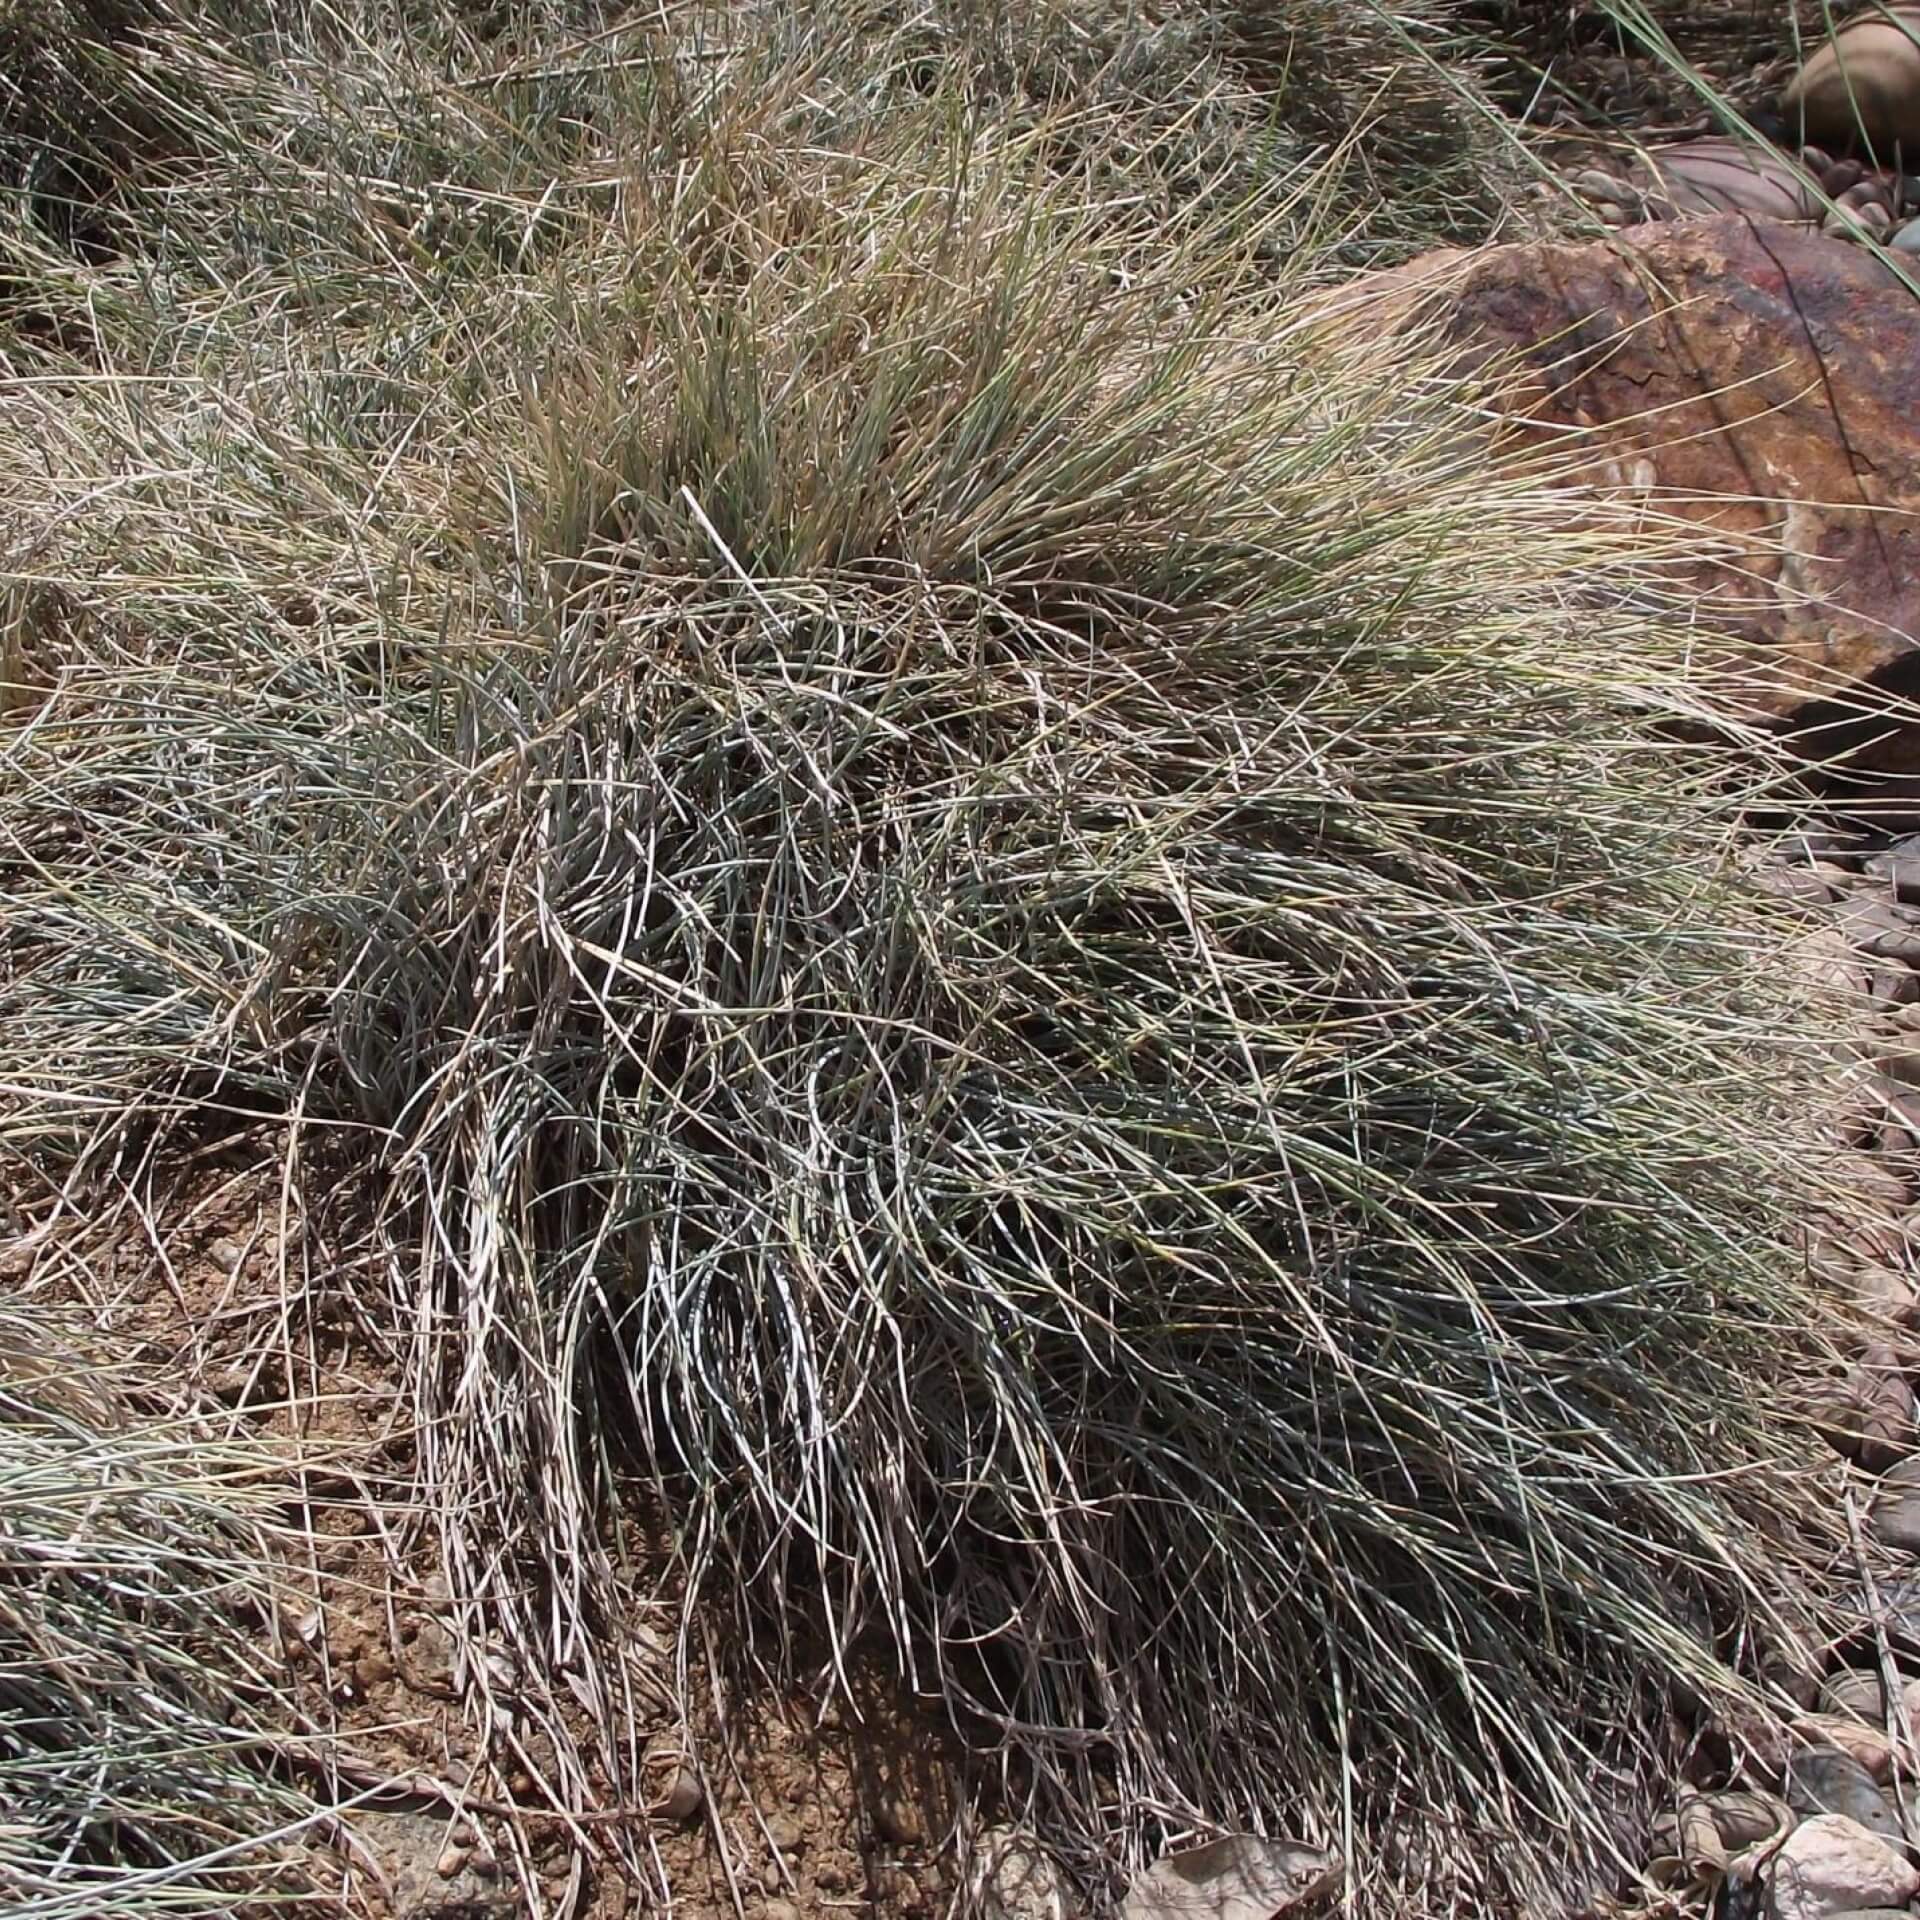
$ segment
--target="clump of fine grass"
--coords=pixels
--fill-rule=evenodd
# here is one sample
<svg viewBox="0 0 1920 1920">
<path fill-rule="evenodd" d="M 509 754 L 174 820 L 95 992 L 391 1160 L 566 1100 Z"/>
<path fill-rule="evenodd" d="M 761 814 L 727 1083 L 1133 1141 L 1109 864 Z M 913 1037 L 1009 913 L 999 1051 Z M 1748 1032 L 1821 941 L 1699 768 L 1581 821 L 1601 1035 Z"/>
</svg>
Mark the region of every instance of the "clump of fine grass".
<svg viewBox="0 0 1920 1920">
<path fill-rule="evenodd" d="M 11 1309 L 0 1320 L 0 1841 L 0 1882 L 12 1911 L 41 1920 L 129 1920 L 152 1912 L 186 1916 L 258 1912 L 281 1905 L 306 1909 L 297 1849 L 286 1843 L 311 1815 L 311 1802 L 264 1770 L 256 1717 L 277 1683 L 251 1642 L 269 1594 L 270 1556 L 230 1462 L 189 1434 L 155 1432 L 130 1418 L 80 1418 L 68 1380 L 16 1364 L 37 1350 L 45 1331 L 36 1319 Z"/>
<path fill-rule="evenodd" d="M 833 11 L 760 5 L 689 9 L 668 21 L 588 0 L 310 11 L 293 23 L 243 0 L 183 16 L 165 0 L 30 0 L 0 32 L 17 84 L 0 95 L 0 162 L 29 183 L 30 224 L 68 241 L 78 220 L 94 250 L 143 252 L 142 231 L 209 224 L 229 274 L 250 259 L 332 251 L 354 226 L 371 226 L 378 272 L 406 274 L 483 236 L 486 265 L 523 265 L 538 236 L 565 228 L 569 211 L 604 212 L 605 167 L 636 107 L 661 88 L 696 104 L 716 64 L 813 75 L 834 125 L 856 143 L 862 122 L 928 96 L 1001 132 L 1047 125 L 1046 165 L 1125 209 L 1139 229 L 1199 206 L 1222 211 L 1318 177 L 1314 227 L 1320 260 L 1361 265 L 1494 231 L 1510 214 L 1523 174 L 1478 84 L 1479 50 L 1435 0 L 1390 8 L 1332 0 L 1067 4 L 1053 0 L 1010 9 L 996 0 L 862 0 Z M 294 237 L 331 224 L 324 247 L 302 247 Z M 1303 221 L 1273 237 L 1299 239 Z M 537 180 L 537 205 L 518 199 Z"/>
<path fill-rule="evenodd" d="M 1384 1906 L 1391 1832 L 1416 1905 L 1458 1897 L 1548 1911 L 1612 1845 L 1595 1771 L 1633 1788 L 1652 1682 L 1727 1687 L 1720 1636 L 1792 1620 L 1804 1499 L 1766 1378 L 1813 1317 L 1790 1259 L 1793 1062 L 1755 963 L 1771 933 L 1724 875 L 1723 755 L 1661 735 L 1688 698 L 1639 572 L 1532 477 L 1489 462 L 1475 397 L 1399 346 L 1319 343 L 1291 325 L 1272 241 L 1297 215 L 1285 176 L 1184 213 L 1128 161 L 1123 109 L 985 112 L 976 69 L 899 37 L 689 12 L 647 37 L 430 82 L 373 23 L 271 74 L 214 51 L 201 78 L 226 116 L 113 271 L 47 267 L 87 342 L 17 347 L 0 448 L 26 690 L 0 760 L 10 971 L 0 1036 L 8 1144 L 85 1175 L 140 1135 L 238 1105 L 365 1139 L 385 1185 L 389 1296 L 365 1305 L 408 1366 L 422 1493 L 458 1593 L 517 1654 L 522 1698 L 574 1794 L 629 1787 L 622 1611 L 651 1588 L 615 1524 L 637 1483 L 671 1516 L 689 1610 L 736 1609 L 741 1642 L 788 1679 L 876 1644 L 938 1702 L 1095 1885 L 1190 1821 L 1255 1822 L 1338 1837 Z M 269 125 L 299 162 L 276 189 L 250 159 Z"/>
</svg>

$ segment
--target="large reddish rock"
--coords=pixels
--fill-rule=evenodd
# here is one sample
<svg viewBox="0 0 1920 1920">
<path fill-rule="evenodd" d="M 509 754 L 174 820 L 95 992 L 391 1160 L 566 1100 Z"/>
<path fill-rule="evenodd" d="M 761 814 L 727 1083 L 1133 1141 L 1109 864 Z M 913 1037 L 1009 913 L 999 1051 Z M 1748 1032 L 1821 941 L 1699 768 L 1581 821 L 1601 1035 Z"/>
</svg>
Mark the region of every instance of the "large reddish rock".
<svg viewBox="0 0 1920 1920">
<path fill-rule="evenodd" d="M 1673 512 L 1714 541 L 1714 555 L 1690 564 L 1711 625 L 1743 643 L 1733 684 L 1747 706 L 1775 718 L 1859 684 L 1920 689 L 1920 297 L 1867 248 L 1809 230 L 1733 215 L 1632 227 L 1593 243 L 1525 243 L 1435 254 L 1339 288 L 1327 301 L 1345 329 L 1429 321 L 1465 364 L 1505 369 L 1498 390 L 1510 418 L 1543 442 L 1566 448 L 1573 428 L 1594 428 L 1577 483 Z M 1920 733 L 1879 727 L 1857 763 L 1920 773 Z"/>
</svg>

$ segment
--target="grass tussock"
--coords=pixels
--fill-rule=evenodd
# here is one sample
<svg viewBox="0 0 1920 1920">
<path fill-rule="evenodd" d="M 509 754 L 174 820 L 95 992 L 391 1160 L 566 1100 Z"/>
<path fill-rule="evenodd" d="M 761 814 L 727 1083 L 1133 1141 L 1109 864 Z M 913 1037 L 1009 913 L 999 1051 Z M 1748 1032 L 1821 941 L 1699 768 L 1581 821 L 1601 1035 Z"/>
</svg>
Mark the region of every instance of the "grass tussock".
<svg viewBox="0 0 1920 1920">
<path fill-rule="evenodd" d="M 581 1791 L 627 1792 L 620 1615 L 646 1577 L 612 1519 L 637 1487 L 671 1518 L 688 1608 L 788 1678 L 878 1647 L 953 1717 L 1096 1888 L 1190 1820 L 1320 1830 L 1353 1851 L 1365 1903 L 1482 1901 L 1547 1912 L 1604 1858 L 1648 1733 L 1648 1684 L 1723 1685 L 1726 1638 L 1797 1603 L 1781 1569 L 1809 1518 L 1765 1379 L 1811 1313 L 1786 1254 L 1793 1085 L 1757 952 L 1773 935 L 1726 877 L 1722 755 L 1668 737 L 1686 695 L 1643 577 L 1534 477 L 1490 462 L 1475 399 L 1400 346 L 1315 340 L 1288 313 L 1344 235 L 1314 132 L 1291 130 L 1277 40 L 1183 65 L 1191 113 L 1164 128 L 1143 73 L 1194 15 L 1121 16 L 1074 86 L 1032 79 L 1065 11 L 1037 14 L 1011 80 L 956 9 L 685 10 L 620 33 L 477 36 L 456 17 L 326 19 L 265 63 L 237 44 L 173 43 L 201 103 L 194 141 L 122 196 L 117 257 L 75 262 L 23 213 L 4 234 L 33 310 L 17 317 L 0 404 L 12 725 L 0 745 L 0 853 L 11 910 L 0 1053 L 7 1144 L 70 1179 L 215 1110 L 273 1111 L 362 1140 L 383 1175 L 390 1293 L 365 1307 L 402 1358 L 423 1431 L 419 1486 L 457 1591 L 519 1655 L 521 1700 Z M 1264 14 L 1330 61 L 1401 47 L 1419 21 L 1308 7 Z M 1213 114 L 1270 116 L 1276 163 L 1182 177 Z"/>
<path fill-rule="evenodd" d="M 311 1817 L 311 1803 L 263 1767 L 259 1715 L 280 1681 L 259 1650 L 259 1625 L 274 1605 L 264 1574 L 274 1559 L 257 1523 L 258 1468 L 189 1433 L 154 1430 L 88 1393 L 78 1404 L 65 1363 L 49 1372 L 40 1317 L 9 1309 L 0 1319 L 0 1878 L 11 1911 L 42 1920 L 310 1911 L 293 1841 Z"/>
</svg>

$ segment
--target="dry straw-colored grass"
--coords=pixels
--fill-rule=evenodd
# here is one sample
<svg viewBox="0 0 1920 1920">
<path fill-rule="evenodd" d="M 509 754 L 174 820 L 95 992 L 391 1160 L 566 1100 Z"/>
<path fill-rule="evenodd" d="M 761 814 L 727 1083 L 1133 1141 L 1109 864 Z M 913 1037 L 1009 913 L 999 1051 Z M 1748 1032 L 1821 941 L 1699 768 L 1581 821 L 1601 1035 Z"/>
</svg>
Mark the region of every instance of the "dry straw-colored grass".
<svg viewBox="0 0 1920 1920">
<path fill-rule="evenodd" d="M 274 1699 L 284 1677 L 267 1648 L 276 1607 L 267 1532 L 271 1462 L 254 1450 L 213 1443 L 206 1434 L 144 1420 L 91 1386 L 71 1355 L 50 1352 L 44 1311 L 12 1303 L 0 1309 L 0 1883 L 10 1910 L 42 1920 L 96 1920 L 100 1914 L 198 1916 L 319 1911 L 301 1861 L 317 1815 L 274 1759 L 292 1748 L 275 1724 Z"/>
<path fill-rule="evenodd" d="M 419 1489 L 455 1587 L 510 1646 L 571 1793 L 629 1791 L 623 1612 L 665 1579 L 745 1663 L 828 1687 L 840 1657 L 877 1648 L 938 1704 L 1094 1891 L 1194 1821 L 1325 1833 L 1354 1856 L 1363 1904 L 1550 1906 L 1597 1869 L 1633 1808 L 1658 1685 L 1728 1686 L 1727 1648 L 1796 1614 L 1791 1562 L 1810 1514 L 1767 1378 L 1812 1315 L 1787 1251 L 1796 1078 L 1782 1010 L 1752 958 L 1774 934 L 1727 876 L 1723 751 L 1676 743 L 1689 696 L 1643 568 L 1485 450 L 1474 400 L 1402 347 L 1314 344 L 1287 317 L 1335 249 L 1382 249 L 1376 177 L 1440 185 L 1390 208 L 1401 234 L 1499 217 L 1470 88 L 1413 60 L 1423 24 L 1348 6 L 1146 11 L 852 5 L 509 23 L 489 38 L 428 7 L 311 15 L 268 48 L 182 31 L 126 56 L 168 110 L 98 213 L 112 256 L 78 262 L 17 207 L 0 230 L 9 325 L 0 437 L 12 655 L 33 669 L 0 752 L 0 845 L 9 902 L 0 1139 L 67 1180 L 236 1107 L 361 1139 L 386 1192 L 388 1295 L 365 1306 L 402 1358 L 420 1421 Z M 617 1517 L 641 1490 L 674 1525 L 674 1566 L 635 1565 Z"/>
</svg>

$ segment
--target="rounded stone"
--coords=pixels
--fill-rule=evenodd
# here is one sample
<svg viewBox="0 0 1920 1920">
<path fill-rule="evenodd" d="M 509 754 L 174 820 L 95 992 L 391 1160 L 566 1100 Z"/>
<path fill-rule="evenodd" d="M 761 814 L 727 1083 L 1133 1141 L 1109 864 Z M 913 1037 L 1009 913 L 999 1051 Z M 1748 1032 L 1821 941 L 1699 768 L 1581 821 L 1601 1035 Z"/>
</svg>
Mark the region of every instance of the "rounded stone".
<svg viewBox="0 0 1920 1920">
<path fill-rule="evenodd" d="M 1808 139 L 1836 151 L 1864 145 L 1881 162 L 1893 161 L 1896 149 L 1920 154 L 1920 5 L 1877 5 L 1839 28 L 1807 60 L 1786 91 L 1783 103 L 1788 123 Z"/>
<path fill-rule="evenodd" d="M 1867 1770 L 1849 1754 L 1834 1748 L 1815 1748 L 1792 1754 L 1786 1771 L 1785 1797 L 1790 1808 L 1801 1815 L 1838 1815 L 1873 1834 L 1900 1844 L 1903 1838 L 1899 1817 Z"/>
<path fill-rule="evenodd" d="M 1876 1537 L 1887 1546 L 1909 1554 L 1920 1555 L 1920 1492 L 1909 1490 L 1898 1493 L 1889 1499 L 1877 1499 L 1871 1511 L 1870 1524 Z"/>
<path fill-rule="evenodd" d="M 1844 1668 L 1826 1677 L 1821 1685 L 1819 1705 L 1825 1713 L 1857 1718 L 1877 1727 L 1884 1719 L 1884 1687 L 1879 1674 L 1863 1668 Z"/>
<path fill-rule="evenodd" d="M 885 1844 L 901 1846 L 917 1845 L 924 1836 L 924 1825 L 918 1808 L 903 1795 L 892 1793 L 883 1796 L 874 1806 L 874 1828 L 879 1839 Z"/>
<path fill-rule="evenodd" d="M 767 1836 L 775 1850 L 783 1854 L 794 1854 L 799 1852 L 805 1844 L 805 1836 L 800 1821 L 791 1814 L 777 1812 L 767 1816 L 765 1823 Z"/>
<path fill-rule="evenodd" d="M 682 1763 L 666 1776 L 663 1789 L 650 1810 L 655 1818 L 675 1824 L 688 1824 L 700 1813 L 705 1801 L 704 1790 L 696 1772 Z"/>
<path fill-rule="evenodd" d="M 1839 1911 L 1906 1902 L 1920 1886 L 1920 1877 L 1904 1857 L 1885 1841 L 1842 1816 L 1823 1814 L 1806 1820 L 1786 1837 L 1767 1865 L 1769 1920 L 1826 1920 Z"/>
<path fill-rule="evenodd" d="M 1659 149 L 1647 161 L 1665 198 L 1677 213 L 1743 212 L 1758 218 L 1791 222 L 1811 220 L 1820 209 L 1812 179 L 1790 158 L 1772 149 L 1754 147 L 1732 138 L 1716 136 Z"/>
<path fill-rule="evenodd" d="M 982 1833 L 975 1865 L 974 1892 L 982 1920 L 1067 1920 L 1073 1905 L 1070 1886 L 1055 1860 L 1032 1835 L 1014 1828 L 994 1828 Z"/>
</svg>

